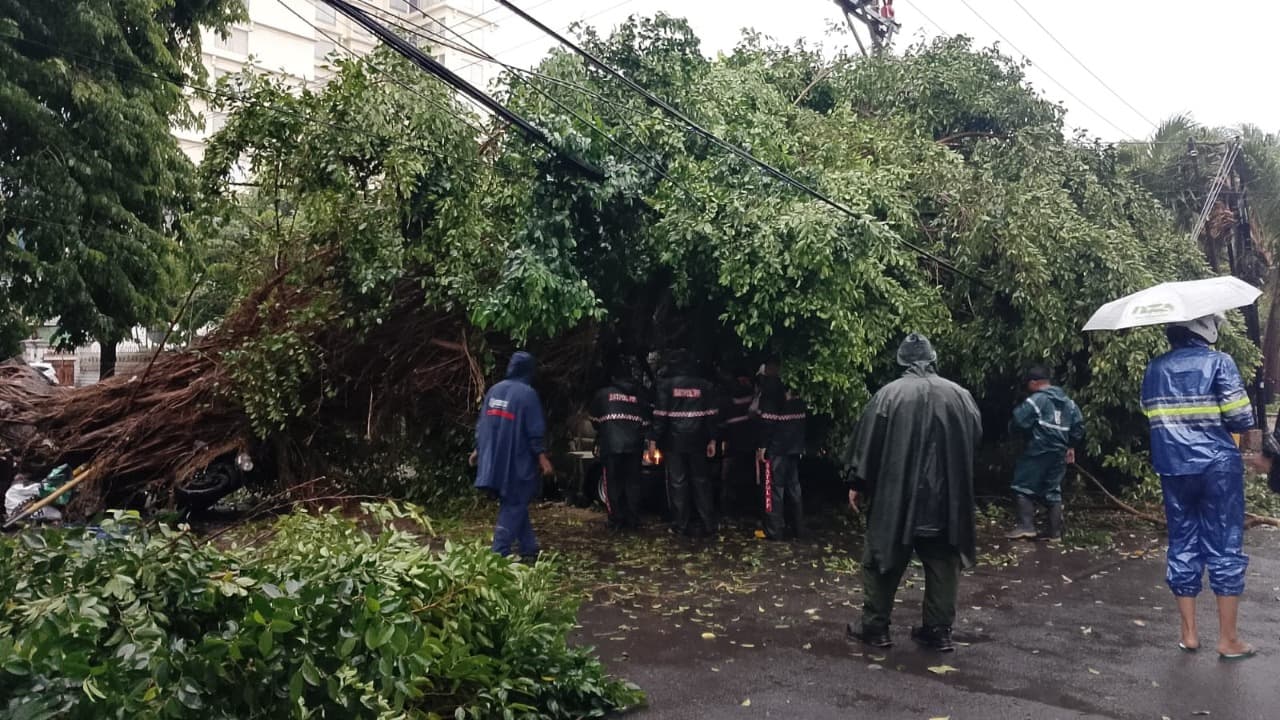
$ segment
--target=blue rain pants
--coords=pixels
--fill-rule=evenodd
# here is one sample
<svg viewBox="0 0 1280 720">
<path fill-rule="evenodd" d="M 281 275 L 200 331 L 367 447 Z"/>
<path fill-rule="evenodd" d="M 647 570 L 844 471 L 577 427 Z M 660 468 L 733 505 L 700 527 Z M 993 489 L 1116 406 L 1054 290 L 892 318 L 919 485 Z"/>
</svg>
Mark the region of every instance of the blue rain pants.
<svg viewBox="0 0 1280 720">
<path fill-rule="evenodd" d="M 1201 592 L 1203 571 L 1208 570 L 1211 590 L 1218 596 L 1237 596 L 1243 594 L 1248 558 L 1242 551 L 1244 528 L 1244 493 L 1243 464 L 1238 455 L 1217 462 L 1201 474 L 1161 476 L 1169 538 L 1167 561 L 1167 583 L 1176 597 L 1195 597 Z"/>
<path fill-rule="evenodd" d="M 500 504 L 491 550 L 503 556 L 509 556 L 514 542 L 518 542 L 521 555 L 527 557 L 539 554 L 539 546 L 530 521 L 528 502 L 509 502 L 504 499 Z"/>
</svg>

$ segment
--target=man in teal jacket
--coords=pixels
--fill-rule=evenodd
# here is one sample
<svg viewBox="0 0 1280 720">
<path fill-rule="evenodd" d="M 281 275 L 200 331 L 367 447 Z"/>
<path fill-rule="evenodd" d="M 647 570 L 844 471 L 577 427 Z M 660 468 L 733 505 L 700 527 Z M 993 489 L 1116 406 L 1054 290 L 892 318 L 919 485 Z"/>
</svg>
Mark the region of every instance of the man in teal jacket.
<svg viewBox="0 0 1280 720">
<path fill-rule="evenodd" d="M 1048 539 L 1061 540 L 1063 528 L 1062 485 L 1067 465 L 1074 462 L 1075 448 L 1084 440 L 1085 424 L 1078 406 L 1059 388 L 1051 384 L 1049 370 L 1039 366 L 1030 369 L 1023 377 L 1030 395 L 1014 411 L 1010 427 L 1012 433 L 1023 436 L 1026 442 L 1024 450 L 1016 465 L 1012 485 L 1016 500 L 1017 528 L 1007 536 L 1011 539 L 1034 539 L 1037 535 L 1035 523 L 1035 505 L 1037 501 L 1047 506 L 1049 519 Z"/>
</svg>

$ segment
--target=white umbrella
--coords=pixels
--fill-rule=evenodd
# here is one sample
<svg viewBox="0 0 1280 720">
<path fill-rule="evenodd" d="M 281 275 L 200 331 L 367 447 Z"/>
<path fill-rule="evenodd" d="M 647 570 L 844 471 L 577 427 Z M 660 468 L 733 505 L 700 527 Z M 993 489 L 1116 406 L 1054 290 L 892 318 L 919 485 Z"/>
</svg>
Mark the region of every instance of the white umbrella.
<svg viewBox="0 0 1280 720">
<path fill-rule="evenodd" d="M 1251 304 L 1261 295 L 1261 291 L 1249 284 L 1232 276 L 1224 276 L 1200 280 L 1163 283 L 1108 303 L 1097 310 L 1084 327 L 1085 331 L 1110 330 L 1187 321 Z"/>
</svg>

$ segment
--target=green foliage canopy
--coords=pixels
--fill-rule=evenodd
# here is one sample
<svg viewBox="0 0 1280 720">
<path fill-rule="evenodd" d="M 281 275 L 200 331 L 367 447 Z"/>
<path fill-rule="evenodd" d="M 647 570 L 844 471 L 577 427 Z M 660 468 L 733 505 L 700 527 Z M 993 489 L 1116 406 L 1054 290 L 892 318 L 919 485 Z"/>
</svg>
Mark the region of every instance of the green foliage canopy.
<svg viewBox="0 0 1280 720">
<path fill-rule="evenodd" d="M 610 174 L 610 182 L 597 186 L 532 173 L 536 155 L 511 142 L 498 165 L 515 200 L 512 265 L 561 267 L 560 315 L 525 307 L 525 298 L 554 295 L 528 292 L 520 272 L 509 272 L 490 305 L 506 310 L 478 318 L 507 332 L 555 334 L 595 311 L 624 326 L 634 318 L 678 317 L 691 331 L 673 322 L 666 342 L 693 345 L 708 337 L 712 357 L 727 347 L 745 353 L 780 352 L 790 380 L 818 408 L 844 417 L 892 373 L 892 350 L 904 332 L 920 329 L 936 337 L 944 371 L 976 390 L 992 427 L 1003 427 L 1007 411 L 1017 400 L 1019 370 L 1029 363 L 1048 363 L 1077 394 L 1091 423 L 1091 451 L 1132 474 L 1142 474 L 1138 388 L 1147 360 L 1164 349 L 1157 330 L 1085 335 L 1078 328 L 1103 302 L 1158 282 L 1204 275 L 1209 271 L 1196 246 L 1177 233 L 1167 214 L 1145 190 L 1129 180 L 1114 151 L 1101 143 L 1063 134 L 1062 110 L 1029 88 L 1019 65 L 992 50 L 975 51 L 963 37 L 913 47 L 900 57 L 827 59 L 813 47 L 777 47 L 752 34 L 729 56 L 707 60 L 685 23 L 661 16 L 630 21 L 606 39 L 584 30 L 588 47 L 708 128 L 855 209 L 857 217 L 843 215 L 704 142 L 568 54 L 553 52 L 537 70 L 563 82 L 510 78 L 510 101 Z M 920 245 L 982 281 L 948 271 L 911 252 Z M 1235 339 L 1227 343 L 1243 367 L 1251 367 L 1256 351 Z M 584 281 L 592 291 L 575 306 L 562 305 Z M 620 152 L 605 133 L 629 145 L 645 163 Z M 618 333 L 623 337 L 662 335 L 633 326 Z M 575 118 L 544 98 L 550 93 L 575 110 Z"/>
<path fill-rule="evenodd" d="M 686 23 L 660 15 L 628 21 L 607 38 L 582 29 L 587 47 L 714 132 L 854 209 L 851 217 L 777 181 L 691 132 L 570 54 L 553 51 L 530 76 L 508 75 L 503 98 L 568 151 L 607 171 L 603 184 L 575 176 L 511 133 L 476 133 L 433 81 L 383 56 L 400 81 L 392 84 L 352 63 L 324 90 L 293 95 L 258 80 L 212 147 L 204 175 L 214 197 L 216 236 L 245 252 L 251 280 L 323 248 L 335 248 L 329 310 L 306 316 L 366 325 L 380 321 L 392 289 L 407 279 L 424 288 L 423 303 L 461 309 L 482 329 L 516 339 L 555 338 L 591 319 L 626 352 L 687 345 L 705 360 L 731 361 L 781 353 L 789 380 L 818 409 L 848 419 L 873 389 L 896 373 L 891 353 L 904 333 L 917 329 L 935 336 L 945 372 L 976 390 L 991 427 L 1003 427 L 1024 365 L 1047 362 L 1079 399 L 1091 424 L 1090 451 L 1131 475 L 1144 473 L 1137 390 L 1146 361 L 1164 348 L 1158 330 L 1083 335 L 1078 328 L 1104 302 L 1160 281 L 1201 276 L 1209 271 L 1196 246 L 1177 233 L 1166 210 L 1129 178 L 1123 159 L 1102 143 L 1064 134 L 1061 109 L 1028 87 L 1020 65 L 992 50 L 975 51 L 964 37 L 915 46 L 899 57 L 834 57 L 808 46 L 778 47 L 751 33 L 730 55 L 708 60 Z M 247 161 L 258 188 L 248 195 L 227 192 L 232 166 Z M 1257 352 L 1231 334 L 1225 344 L 1244 368 L 1253 367 Z M 960 274 L 915 253 L 915 245 L 961 268 Z"/>
<path fill-rule="evenodd" d="M 114 344 L 134 326 L 161 318 L 179 272 L 179 219 L 189 196 L 191 165 L 170 133 L 171 126 L 193 120 L 183 85 L 203 79 L 198 28 L 223 29 L 244 11 L 239 0 L 133 0 L 63 3 L 3 0 L 0 9 L 0 354 L 12 353 L 29 320 L 58 318 L 61 341 L 72 346 L 93 338 Z"/>
</svg>

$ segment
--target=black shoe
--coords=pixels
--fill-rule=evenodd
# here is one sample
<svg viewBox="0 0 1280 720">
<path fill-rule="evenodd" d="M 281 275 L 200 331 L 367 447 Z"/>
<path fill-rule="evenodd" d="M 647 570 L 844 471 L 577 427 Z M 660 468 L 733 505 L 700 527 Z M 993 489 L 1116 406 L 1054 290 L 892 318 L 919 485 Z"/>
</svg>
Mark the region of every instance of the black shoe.
<svg viewBox="0 0 1280 720">
<path fill-rule="evenodd" d="M 862 626 L 859 630 L 850 622 L 846 627 L 846 638 L 872 647 L 884 649 L 891 648 L 893 644 L 888 627 L 872 627 Z"/>
<path fill-rule="evenodd" d="M 529 555 L 522 555 L 519 561 L 523 564 L 531 566 L 536 565 L 540 557 L 540 553 L 537 553 Z"/>
<path fill-rule="evenodd" d="M 942 653 L 949 653 L 955 650 L 951 635 L 951 628 L 947 626 L 925 626 L 912 629 L 911 639 L 921 646 Z"/>
</svg>

